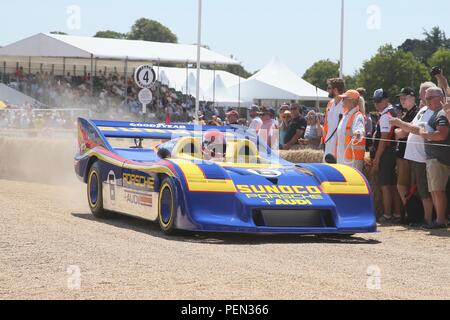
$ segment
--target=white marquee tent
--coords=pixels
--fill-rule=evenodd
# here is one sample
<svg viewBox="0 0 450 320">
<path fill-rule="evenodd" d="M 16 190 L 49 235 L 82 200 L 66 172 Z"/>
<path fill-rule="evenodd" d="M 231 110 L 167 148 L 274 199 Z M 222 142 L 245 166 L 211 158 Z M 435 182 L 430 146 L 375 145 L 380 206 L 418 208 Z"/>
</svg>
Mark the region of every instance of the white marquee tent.
<svg viewBox="0 0 450 320">
<path fill-rule="evenodd" d="M 328 93 L 316 87 L 304 80 L 290 69 L 278 59 L 274 58 L 270 63 L 257 73 L 240 84 L 240 93 L 241 99 L 245 101 L 262 100 L 292 100 L 315 101 L 325 101 L 329 100 Z M 239 86 L 236 85 L 229 89 L 233 95 L 239 95 Z"/>
<path fill-rule="evenodd" d="M 192 45 L 165 43 L 154 42 L 135 40 L 127 40 L 61 35 L 39 33 L 30 37 L 8 45 L 0 49 L 0 56 L 46 57 L 49 58 L 73 58 L 113 60 L 144 61 L 151 62 L 192 63 L 196 63 L 196 46 Z M 201 62 L 204 64 L 240 64 L 235 60 L 202 47 L 201 52 Z"/>
<path fill-rule="evenodd" d="M 233 96 L 225 84 L 223 80 L 221 74 L 215 76 L 215 82 L 207 90 L 205 94 L 207 101 L 214 101 L 216 106 L 229 107 L 234 107 L 239 106 L 243 107 L 252 105 L 249 102 L 239 101 L 237 96 Z"/>
<path fill-rule="evenodd" d="M 158 80 L 162 83 L 181 92 L 195 95 L 196 81 L 196 69 L 188 68 L 155 67 L 155 71 L 159 74 Z M 224 91 L 218 86 L 229 87 L 239 84 L 239 77 L 231 73 L 220 70 L 201 69 L 200 84 L 201 98 L 209 101 L 213 101 L 213 88 L 216 87 L 216 91 Z M 237 96 L 230 100 L 233 101 L 237 100 Z M 241 78 L 241 81 L 246 80 Z"/>
</svg>

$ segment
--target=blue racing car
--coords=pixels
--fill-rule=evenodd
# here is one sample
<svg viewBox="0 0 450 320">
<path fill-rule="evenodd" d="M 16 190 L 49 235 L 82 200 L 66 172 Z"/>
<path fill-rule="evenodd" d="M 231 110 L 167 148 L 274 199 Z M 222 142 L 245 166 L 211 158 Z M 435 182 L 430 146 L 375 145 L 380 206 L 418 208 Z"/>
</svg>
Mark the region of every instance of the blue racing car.
<svg viewBox="0 0 450 320">
<path fill-rule="evenodd" d="M 368 183 L 361 173 L 347 166 L 331 164 L 294 164 L 281 159 L 255 135 L 238 127 L 215 127 L 174 124 L 170 125 L 132 122 L 98 121 L 79 118 L 78 123 L 78 134 L 79 150 L 75 158 L 75 170 L 77 175 L 87 186 L 87 196 L 90 209 L 96 218 L 107 218 L 113 211 L 158 222 L 164 233 L 171 234 L 178 230 L 202 232 L 227 232 L 269 234 L 348 234 L 376 232 L 376 221 L 372 194 Z"/>
</svg>

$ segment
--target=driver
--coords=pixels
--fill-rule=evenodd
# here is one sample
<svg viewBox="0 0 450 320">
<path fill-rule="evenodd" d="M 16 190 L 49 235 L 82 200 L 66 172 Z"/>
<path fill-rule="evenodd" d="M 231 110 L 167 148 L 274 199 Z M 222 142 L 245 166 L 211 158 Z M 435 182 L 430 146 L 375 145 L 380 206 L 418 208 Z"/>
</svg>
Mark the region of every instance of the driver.
<svg viewBox="0 0 450 320">
<path fill-rule="evenodd" d="M 203 134 L 202 149 L 204 160 L 222 161 L 222 163 L 225 159 L 226 149 L 226 141 L 225 136 L 222 132 L 216 131 L 210 131 Z"/>
</svg>

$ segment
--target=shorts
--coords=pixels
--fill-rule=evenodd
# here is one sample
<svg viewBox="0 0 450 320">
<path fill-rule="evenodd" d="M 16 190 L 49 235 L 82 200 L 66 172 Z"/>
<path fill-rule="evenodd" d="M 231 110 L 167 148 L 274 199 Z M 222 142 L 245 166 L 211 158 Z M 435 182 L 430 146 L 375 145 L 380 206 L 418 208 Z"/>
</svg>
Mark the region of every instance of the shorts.
<svg viewBox="0 0 450 320">
<path fill-rule="evenodd" d="M 384 152 L 380 159 L 378 177 L 378 182 L 381 187 L 386 186 L 396 186 L 397 182 L 396 175 L 396 161 L 397 157 L 393 148 L 387 148 Z"/>
<path fill-rule="evenodd" d="M 431 198 L 431 195 L 429 191 L 428 184 L 427 171 L 427 167 L 425 163 L 421 163 L 413 161 L 411 161 L 412 181 L 413 184 L 416 184 L 418 192 L 419 195 L 421 199 L 427 199 Z"/>
<path fill-rule="evenodd" d="M 401 159 L 402 158 L 397 158 L 397 185 L 399 185 L 407 187 L 411 186 L 411 164 L 409 160 Z"/>
<path fill-rule="evenodd" d="M 427 160 L 426 166 L 427 170 L 428 180 L 428 187 L 430 192 L 445 192 L 450 175 L 450 166 L 445 165 L 440 162 L 436 159 Z"/>
</svg>

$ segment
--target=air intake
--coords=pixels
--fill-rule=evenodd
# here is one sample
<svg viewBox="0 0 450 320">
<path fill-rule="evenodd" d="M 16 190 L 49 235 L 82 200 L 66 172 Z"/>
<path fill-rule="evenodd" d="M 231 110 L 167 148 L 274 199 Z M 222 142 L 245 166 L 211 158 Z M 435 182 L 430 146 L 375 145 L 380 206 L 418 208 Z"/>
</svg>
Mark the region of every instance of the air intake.
<svg viewBox="0 0 450 320">
<path fill-rule="evenodd" d="M 258 226 L 265 227 L 270 227 L 287 228 L 291 227 L 296 228 L 335 228 L 336 226 L 333 220 L 332 213 L 327 210 L 273 210 L 255 209 L 252 214 L 254 223 Z"/>
</svg>

